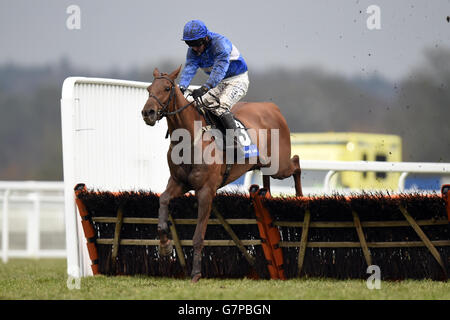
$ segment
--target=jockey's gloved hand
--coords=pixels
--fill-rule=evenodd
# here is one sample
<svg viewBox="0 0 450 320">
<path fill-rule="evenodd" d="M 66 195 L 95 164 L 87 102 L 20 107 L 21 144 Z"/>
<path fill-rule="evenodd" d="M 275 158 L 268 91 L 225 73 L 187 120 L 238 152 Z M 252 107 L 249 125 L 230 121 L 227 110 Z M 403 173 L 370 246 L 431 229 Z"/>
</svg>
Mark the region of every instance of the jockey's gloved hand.
<svg viewBox="0 0 450 320">
<path fill-rule="evenodd" d="M 183 94 L 185 93 L 186 89 L 184 86 L 179 86 L 179 88 Z"/>
<path fill-rule="evenodd" d="M 202 96 L 207 92 L 208 92 L 209 88 L 205 86 L 201 86 L 201 87 L 192 91 L 192 96 L 194 99 L 194 100 L 201 97 Z"/>
</svg>

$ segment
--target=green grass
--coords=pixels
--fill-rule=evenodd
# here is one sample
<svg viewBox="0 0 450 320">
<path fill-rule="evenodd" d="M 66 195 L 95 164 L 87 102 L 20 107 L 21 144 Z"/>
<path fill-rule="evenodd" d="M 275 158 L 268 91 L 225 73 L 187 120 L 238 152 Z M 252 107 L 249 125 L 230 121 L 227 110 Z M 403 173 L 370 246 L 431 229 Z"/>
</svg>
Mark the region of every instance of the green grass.
<svg viewBox="0 0 450 320">
<path fill-rule="evenodd" d="M 67 286 L 66 261 L 58 259 L 53 260 L 30 260 L 14 259 L 5 264 L 0 263 L 0 299 L 150 299 L 169 299 L 174 300 L 189 299 L 221 299 L 234 300 L 249 299 L 253 300 L 264 299 L 338 299 L 408 299 L 450 299 L 450 283 L 425 280 L 421 281 L 407 281 L 395 282 L 381 281 L 381 290 L 368 290 L 365 280 L 350 280 L 344 281 L 329 279 L 296 279 L 285 281 L 244 279 L 240 280 L 224 280 L 202 279 L 198 284 L 193 284 L 188 280 L 178 280 L 167 278 L 155 278 L 140 276 L 131 277 L 127 276 L 111 277 L 101 276 L 81 278 L 80 289 L 69 290 Z"/>
</svg>

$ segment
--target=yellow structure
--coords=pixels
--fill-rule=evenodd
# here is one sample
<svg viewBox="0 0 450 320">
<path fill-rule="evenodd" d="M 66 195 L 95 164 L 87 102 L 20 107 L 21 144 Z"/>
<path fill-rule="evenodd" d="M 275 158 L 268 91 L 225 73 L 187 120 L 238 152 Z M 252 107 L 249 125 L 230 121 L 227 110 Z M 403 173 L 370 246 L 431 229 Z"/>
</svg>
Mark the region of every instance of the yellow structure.
<svg viewBox="0 0 450 320">
<path fill-rule="evenodd" d="M 297 154 L 301 160 L 359 161 L 377 161 L 398 162 L 402 161 L 402 141 L 400 136 L 394 135 L 363 133 L 350 132 L 344 133 L 326 132 L 328 133 L 291 133 L 292 155 Z M 335 186 L 358 189 L 397 189 L 399 173 L 369 172 L 342 172 L 335 175 L 331 182 Z"/>
</svg>

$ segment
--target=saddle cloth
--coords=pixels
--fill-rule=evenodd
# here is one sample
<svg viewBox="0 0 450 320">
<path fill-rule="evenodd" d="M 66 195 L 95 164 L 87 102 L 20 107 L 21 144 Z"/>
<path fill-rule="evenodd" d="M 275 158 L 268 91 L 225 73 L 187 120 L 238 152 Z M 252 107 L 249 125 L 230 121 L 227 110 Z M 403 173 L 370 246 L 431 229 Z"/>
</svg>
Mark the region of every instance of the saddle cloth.
<svg viewBox="0 0 450 320">
<path fill-rule="evenodd" d="M 235 135 L 236 138 L 239 142 L 243 149 L 239 152 L 243 152 L 243 157 L 246 158 L 254 157 L 260 155 L 256 145 L 252 141 L 248 133 L 247 129 L 243 123 L 233 115 L 233 119 L 236 123 L 236 127 L 239 128 Z M 203 115 L 205 119 L 207 125 L 201 129 L 205 132 L 211 129 L 217 129 L 221 131 L 223 139 L 222 143 L 218 144 L 222 146 L 222 150 L 226 151 L 226 129 L 223 125 L 218 116 L 206 108 L 202 108 Z M 236 143 L 234 143 L 234 148 L 237 149 Z M 240 154 L 237 151 L 235 154 Z"/>
</svg>

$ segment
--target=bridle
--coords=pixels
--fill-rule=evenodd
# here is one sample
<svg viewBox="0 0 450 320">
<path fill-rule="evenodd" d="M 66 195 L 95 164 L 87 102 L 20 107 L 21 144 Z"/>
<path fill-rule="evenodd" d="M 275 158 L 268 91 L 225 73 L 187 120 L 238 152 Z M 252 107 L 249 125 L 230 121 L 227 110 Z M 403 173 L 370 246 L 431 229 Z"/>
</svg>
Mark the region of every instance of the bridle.
<svg viewBox="0 0 450 320">
<path fill-rule="evenodd" d="M 180 108 L 170 112 L 168 109 L 171 102 L 174 97 L 175 93 L 175 83 L 169 78 L 165 76 L 154 77 L 155 80 L 159 79 L 163 79 L 167 80 L 172 84 L 170 93 L 169 98 L 165 104 L 162 103 L 156 96 L 151 93 L 149 94 L 149 98 L 154 98 L 161 107 L 162 108 L 158 110 L 158 120 L 160 120 L 164 117 L 171 116 L 181 112 L 188 107 L 192 105 L 195 101 L 193 101 L 186 105 Z M 174 105 L 175 103 L 175 98 L 174 100 Z"/>
</svg>

